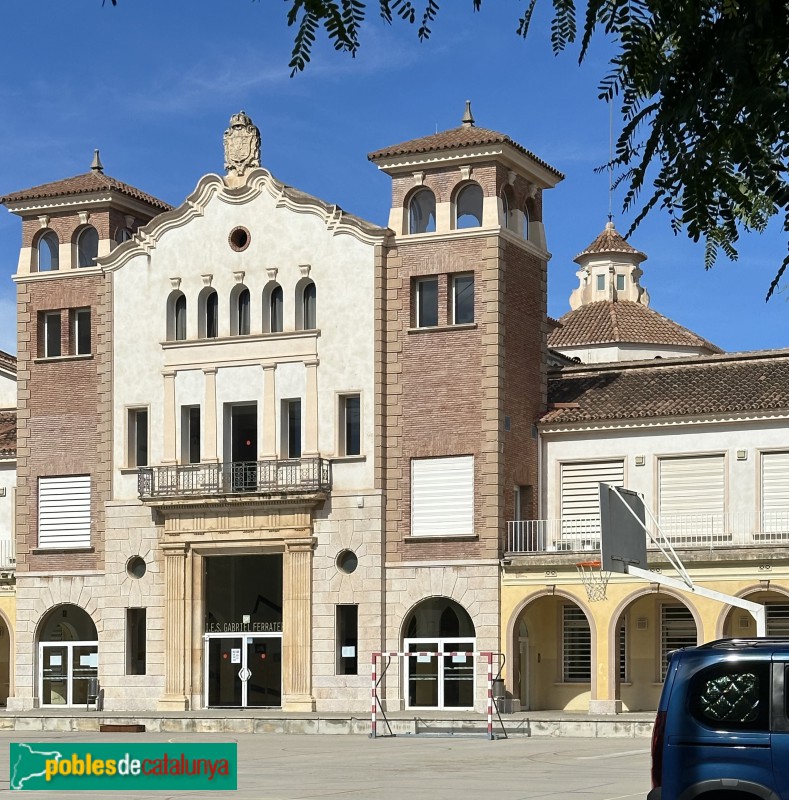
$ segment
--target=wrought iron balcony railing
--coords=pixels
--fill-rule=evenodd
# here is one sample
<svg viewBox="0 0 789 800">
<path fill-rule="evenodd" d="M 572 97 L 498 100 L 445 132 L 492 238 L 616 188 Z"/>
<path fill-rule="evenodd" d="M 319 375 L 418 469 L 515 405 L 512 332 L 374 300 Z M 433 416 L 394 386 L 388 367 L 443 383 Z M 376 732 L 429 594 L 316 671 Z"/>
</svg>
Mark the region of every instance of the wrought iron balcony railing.
<svg viewBox="0 0 789 800">
<path fill-rule="evenodd" d="M 332 479 L 331 461 L 316 457 L 289 460 L 272 459 L 252 462 L 202 463 L 198 464 L 143 467 L 138 468 L 138 491 L 141 499 L 148 499 L 237 495 L 275 495 L 331 492 Z"/>
<path fill-rule="evenodd" d="M 789 510 L 776 512 L 734 512 L 719 514 L 664 515 L 657 520 L 661 530 L 674 547 L 715 548 L 773 543 L 789 544 Z M 576 518 L 511 521 L 507 523 L 506 553 L 577 552 L 600 550 L 600 518 Z M 651 531 L 655 525 L 649 520 L 647 525 Z M 655 547 L 647 537 L 647 548 Z"/>
</svg>

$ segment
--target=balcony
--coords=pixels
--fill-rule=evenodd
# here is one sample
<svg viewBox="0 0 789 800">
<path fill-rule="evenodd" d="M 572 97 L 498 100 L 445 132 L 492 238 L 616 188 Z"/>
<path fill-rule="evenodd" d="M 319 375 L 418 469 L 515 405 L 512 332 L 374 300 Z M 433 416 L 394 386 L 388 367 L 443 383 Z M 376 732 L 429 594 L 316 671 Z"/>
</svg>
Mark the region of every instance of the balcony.
<svg viewBox="0 0 789 800">
<path fill-rule="evenodd" d="M 144 501 L 179 500 L 193 498 L 229 498 L 233 497 L 280 498 L 284 496 L 325 495 L 331 491 L 332 477 L 332 466 L 329 460 L 317 457 L 287 460 L 273 459 L 252 462 L 235 462 L 143 467 L 138 469 L 138 491 L 140 499 Z"/>
<path fill-rule="evenodd" d="M 4 539 L 0 541 L 0 586 L 15 582 L 14 581 L 16 565 L 15 550 L 15 541 L 11 539 Z"/>
<path fill-rule="evenodd" d="M 660 529 L 674 548 L 701 548 L 712 549 L 737 546 L 776 544 L 789 544 L 789 510 L 769 513 L 751 512 L 737 512 L 708 515 L 697 514 L 685 515 L 671 515 L 658 518 Z M 512 521 L 507 523 L 506 554 L 600 551 L 600 518 L 568 518 L 564 519 Z M 652 534 L 657 536 L 654 523 L 648 519 L 647 526 Z M 647 549 L 657 549 L 653 543 L 647 537 Z"/>
</svg>

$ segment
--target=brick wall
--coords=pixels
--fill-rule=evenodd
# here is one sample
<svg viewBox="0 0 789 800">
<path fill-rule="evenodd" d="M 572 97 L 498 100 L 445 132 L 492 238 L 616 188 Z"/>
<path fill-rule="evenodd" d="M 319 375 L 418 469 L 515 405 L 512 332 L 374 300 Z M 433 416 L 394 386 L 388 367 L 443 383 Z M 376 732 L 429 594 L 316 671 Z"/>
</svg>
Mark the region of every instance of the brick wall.
<svg viewBox="0 0 789 800">
<path fill-rule="evenodd" d="M 109 280 L 108 276 L 53 273 L 54 277 L 20 283 L 18 289 L 19 335 L 18 349 L 19 447 L 18 457 L 17 572 L 40 571 L 68 572 L 72 570 L 101 568 L 103 560 L 104 503 L 110 492 L 110 457 L 109 386 L 110 364 Z M 91 474 L 91 550 L 77 552 L 61 551 L 37 551 L 38 477 L 73 474 Z M 45 311 L 62 311 L 62 357 L 51 359 L 39 359 L 41 313 Z M 69 308 L 91 308 L 91 356 L 71 357 Z"/>
</svg>

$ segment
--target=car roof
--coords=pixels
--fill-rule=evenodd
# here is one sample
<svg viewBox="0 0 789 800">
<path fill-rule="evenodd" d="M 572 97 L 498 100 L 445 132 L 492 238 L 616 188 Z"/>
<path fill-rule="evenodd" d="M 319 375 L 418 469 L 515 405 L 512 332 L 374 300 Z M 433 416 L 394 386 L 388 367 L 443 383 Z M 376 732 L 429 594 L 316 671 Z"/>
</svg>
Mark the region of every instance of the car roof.
<svg viewBox="0 0 789 800">
<path fill-rule="evenodd" d="M 764 653 L 789 654 L 789 637 L 761 637 L 757 638 L 729 638 L 717 640 L 704 644 L 696 648 L 688 648 L 698 651 L 706 651 L 711 650 L 743 653 L 741 652 Z"/>
</svg>

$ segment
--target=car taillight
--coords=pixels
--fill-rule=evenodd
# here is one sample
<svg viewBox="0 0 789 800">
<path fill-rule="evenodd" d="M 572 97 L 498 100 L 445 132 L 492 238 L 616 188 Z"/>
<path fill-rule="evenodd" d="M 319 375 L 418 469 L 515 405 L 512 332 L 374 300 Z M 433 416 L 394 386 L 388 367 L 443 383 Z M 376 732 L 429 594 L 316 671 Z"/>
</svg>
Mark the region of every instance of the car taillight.
<svg viewBox="0 0 789 800">
<path fill-rule="evenodd" d="M 662 786 L 662 776 L 663 754 L 665 728 L 667 711 L 658 711 L 656 717 L 653 729 L 651 748 L 651 754 L 652 760 L 651 773 L 652 787 L 654 788 Z"/>
</svg>

